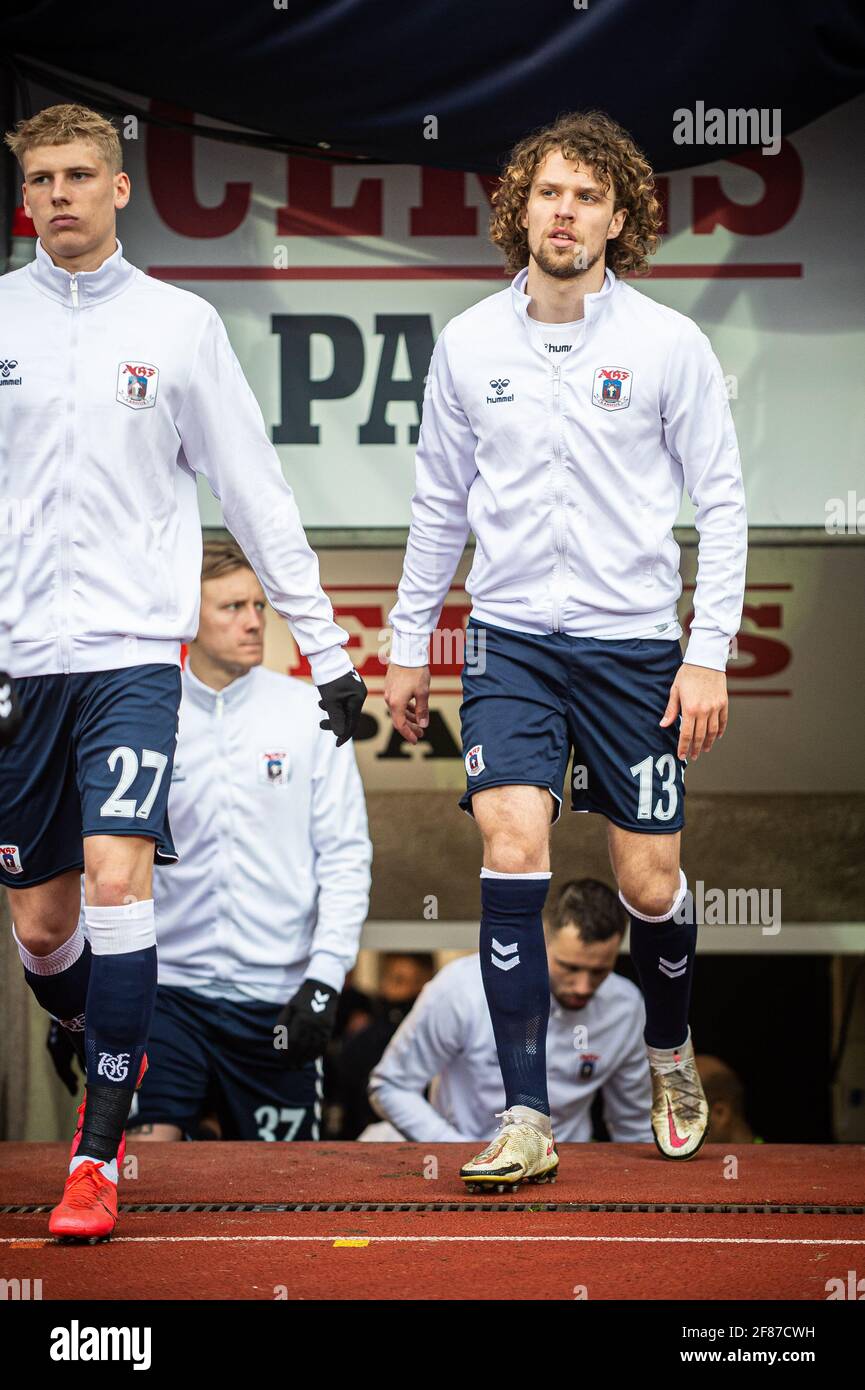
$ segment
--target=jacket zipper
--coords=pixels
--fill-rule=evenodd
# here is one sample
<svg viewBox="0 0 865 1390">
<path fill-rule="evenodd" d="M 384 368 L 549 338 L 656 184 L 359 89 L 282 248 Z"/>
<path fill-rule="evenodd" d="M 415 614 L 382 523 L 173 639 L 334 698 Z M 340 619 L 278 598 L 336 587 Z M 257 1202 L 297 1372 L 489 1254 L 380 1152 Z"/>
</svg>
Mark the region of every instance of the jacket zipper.
<svg viewBox="0 0 865 1390">
<path fill-rule="evenodd" d="M 216 897 L 217 915 L 214 932 L 216 944 L 217 961 L 215 973 L 218 980 L 227 977 L 227 955 L 225 945 L 224 920 L 224 912 L 226 892 L 226 859 L 223 848 L 221 831 L 218 831 L 219 853 L 219 872 L 218 889 Z M 215 717 L 217 721 L 217 755 L 220 763 L 225 764 L 225 755 L 222 724 L 224 703 L 223 693 L 219 691 L 216 696 L 215 707 Z"/>
<path fill-rule="evenodd" d="M 79 312 L 79 301 L 77 275 L 72 273 L 70 280 L 71 303 L 73 312 L 70 339 L 70 388 L 67 399 L 64 457 L 64 469 L 61 485 L 61 517 L 60 522 L 61 564 L 61 633 L 60 637 L 63 671 L 68 674 L 71 669 L 71 646 L 69 634 L 69 610 L 71 603 L 71 566 L 69 524 L 72 501 L 72 482 L 75 445 L 75 410 L 77 383 L 77 373 Z"/>
<path fill-rule="evenodd" d="M 560 365 L 554 365 L 553 371 L 554 427 L 555 432 L 554 445 L 555 505 L 554 532 L 557 563 L 552 600 L 552 628 L 554 632 L 560 631 L 560 585 L 566 571 L 566 550 L 564 538 L 562 477 L 560 447 L 561 430 L 560 413 Z"/>
<path fill-rule="evenodd" d="M 564 499 L 560 445 L 561 436 L 560 399 L 561 363 L 552 367 L 553 376 L 554 430 L 555 515 L 554 520 L 554 536 L 557 565 L 552 597 L 552 630 L 556 632 L 560 631 L 560 585 L 566 574 L 566 546 L 563 503 Z M 532 340 L 531 329 L 526 325 L 532 347 L 547 363 L 548 360 L 541 347 Z"/>
</svg>

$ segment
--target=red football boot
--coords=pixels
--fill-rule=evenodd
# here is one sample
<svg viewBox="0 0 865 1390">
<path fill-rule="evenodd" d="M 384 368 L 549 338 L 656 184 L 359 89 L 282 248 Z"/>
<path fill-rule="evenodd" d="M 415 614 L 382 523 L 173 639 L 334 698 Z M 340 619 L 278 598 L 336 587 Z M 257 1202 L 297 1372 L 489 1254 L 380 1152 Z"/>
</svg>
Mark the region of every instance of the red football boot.
<svg viewBox="0 0 865 1390">
<path fill-rule="evenodd" d="M 85 1084 L 84 1096 L 77 1109 L 78 1120 L 70 1151 L 70 1162 L 75 1156 L 79 1147 L 84 1120 L 84 1116 L 86 1105 L 86 1086 Z M 148 1067 L 147 1056 L 144 1052 L 141 1063 L 135 1089 L 137 1091 L 140 1087 Z M 119 1170 L 125 1154 L 126 1136 L 124 1131 L 117 1152 L 117 1161 Z"/>
<path fill-rule="evenodd" d="M 101 1175 L 102 1163 L 85 1160 L 67 1178 L 61 1203 L 54 1208 L 49 1219 L 49 1231 L 54 1237 L 84 1241 L 109 1238 L 117 1222 L 117 1185 Z"/>
</svg>

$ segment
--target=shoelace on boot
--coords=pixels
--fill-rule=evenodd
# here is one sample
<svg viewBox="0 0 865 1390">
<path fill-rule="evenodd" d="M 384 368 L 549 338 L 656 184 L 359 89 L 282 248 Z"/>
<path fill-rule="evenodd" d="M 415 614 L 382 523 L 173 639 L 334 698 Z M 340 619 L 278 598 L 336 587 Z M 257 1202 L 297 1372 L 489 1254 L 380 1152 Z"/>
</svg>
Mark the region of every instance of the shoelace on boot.
<svg viewBox="0 0 865 1390">
<path fill-rule="evenodd" d="M 664 1078 L 664 1091 L 672 1092 L 675 1102 L 686 1119 L 695 1120 L 699 1119 L 702 1095 L 702 1088 L 694 1062 L 688 1059 L 678 1063 L 662 1064 L 653 1068 Z"/>
<path fill-rule="evenodd" d="M 88 1160 L 77 1167 L 68 1182 L 62 1205 L 74 1208 L 91 1208 L 95 1199 L 101 1201 L 101 1184 L 96 1180 L 102 1165 Z M 103 1183 L 108 1180 L 103 1178 Z"/>
<path fill-rule="evenodd" d="M 517 1125 L 527 1123 L 515 1117 L 509 1108 L 502 1112 L 495 1112 L 495 1118 L 500 1119 L 501 1123 L 498 1127 L 500 1131 L 505 1129 L 509 1125 Z"/>
<path fill-rule="evenodd" d="M 542 1137 L 545 1142 L 549 1142 L 549 1138 L 539 1126 L 535 1125 L 530 1121 L 520 1117 L 515 1116 L 511 1109 L 507 1109 L 502 1112 L 495 1112 L 495 1118 L 500 1119 L 499 1133 L 503 1132 L 507 1126 L 514 1126 L 519 1128 L 526 1127 Z"/>
</svg>

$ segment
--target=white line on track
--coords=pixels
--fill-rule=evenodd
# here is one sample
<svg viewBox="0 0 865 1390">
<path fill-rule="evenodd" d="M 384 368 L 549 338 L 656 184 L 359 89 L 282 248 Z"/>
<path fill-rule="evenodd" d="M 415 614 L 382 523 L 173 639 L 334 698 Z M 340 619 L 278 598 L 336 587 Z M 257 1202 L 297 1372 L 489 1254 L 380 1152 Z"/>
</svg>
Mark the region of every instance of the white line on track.
<svg viewBox="0 0 865 1390">
<path fill-rule="evenodd" d="M 418 1244 L 441 1243 L 641 1243 L 737 1245 L 850 1246 L 865 1245 L 865 1239 L 819 1238 L 650 1237 L 626 1236 L 535 1235 L 433 1236 L 429 1235 L 411 1236 L 369 1236 L 362 1237 L 371 1244 L 408 1243 Z M 359 1237 L 337 1232 L 330 1235 L 250 1235 L 113 1237 L 110 1243 L 331 1243 L 335 1241 L 355 1240 Z M 0 1238 L 0 1244 L 19 1244 L 26 1236 Z M 45 1249 L 55 1243 L 47 1239 Z"/>
</svg>

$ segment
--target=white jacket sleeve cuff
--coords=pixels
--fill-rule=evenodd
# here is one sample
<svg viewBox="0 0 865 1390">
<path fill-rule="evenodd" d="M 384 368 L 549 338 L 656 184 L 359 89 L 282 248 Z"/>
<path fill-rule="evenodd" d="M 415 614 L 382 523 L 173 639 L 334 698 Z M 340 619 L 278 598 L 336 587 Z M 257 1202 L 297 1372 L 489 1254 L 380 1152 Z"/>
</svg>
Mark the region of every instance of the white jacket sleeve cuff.
<svg viewBox="0 0 865 1390">
<path fill-rule="evenodd" d="M 705 667 L 723 672 L 725 671 L 729 654 L 730 638 L 725 634 L 692 629 L 683 661 L 688 664 Z"/>
<path fill-rule="evenodd" d="M 342 991 L 345 981 L 346 972 L 341 960 L 329 951 L 314 951 L 311 957 L 306 973 L 306 978 L 315 980 L 330 987 L 338 993 Z"/>
<path fill-rule="evenodd" d="M 353 663 L 342 645 L 337 644 L 319 652 L 307 654 L 310 665 L 314 684 L 319 687 L 349 672 L 353 667 Z"/>
<path fill-rule="evenodd" d="M 472 1136 L 464 1136 L 432 1107 L 422 1094 L 395 1084 L 377 1079 L 374 1072 L 369 1084 L 368 1093 L 369 1103 L 374 1112 L 394 1126 L 410 1142 L 435 1143 L 466 1142 Z"/>
<path fill-rule="evenodd" d="M 398 665 L 409 667 L 422 667 L 429 664 L 429 647 L 430 639 L 429 634 L 422 634 L 403 632 L 393 629 L 390 654 L 390 660 Z"/>
</svg>

